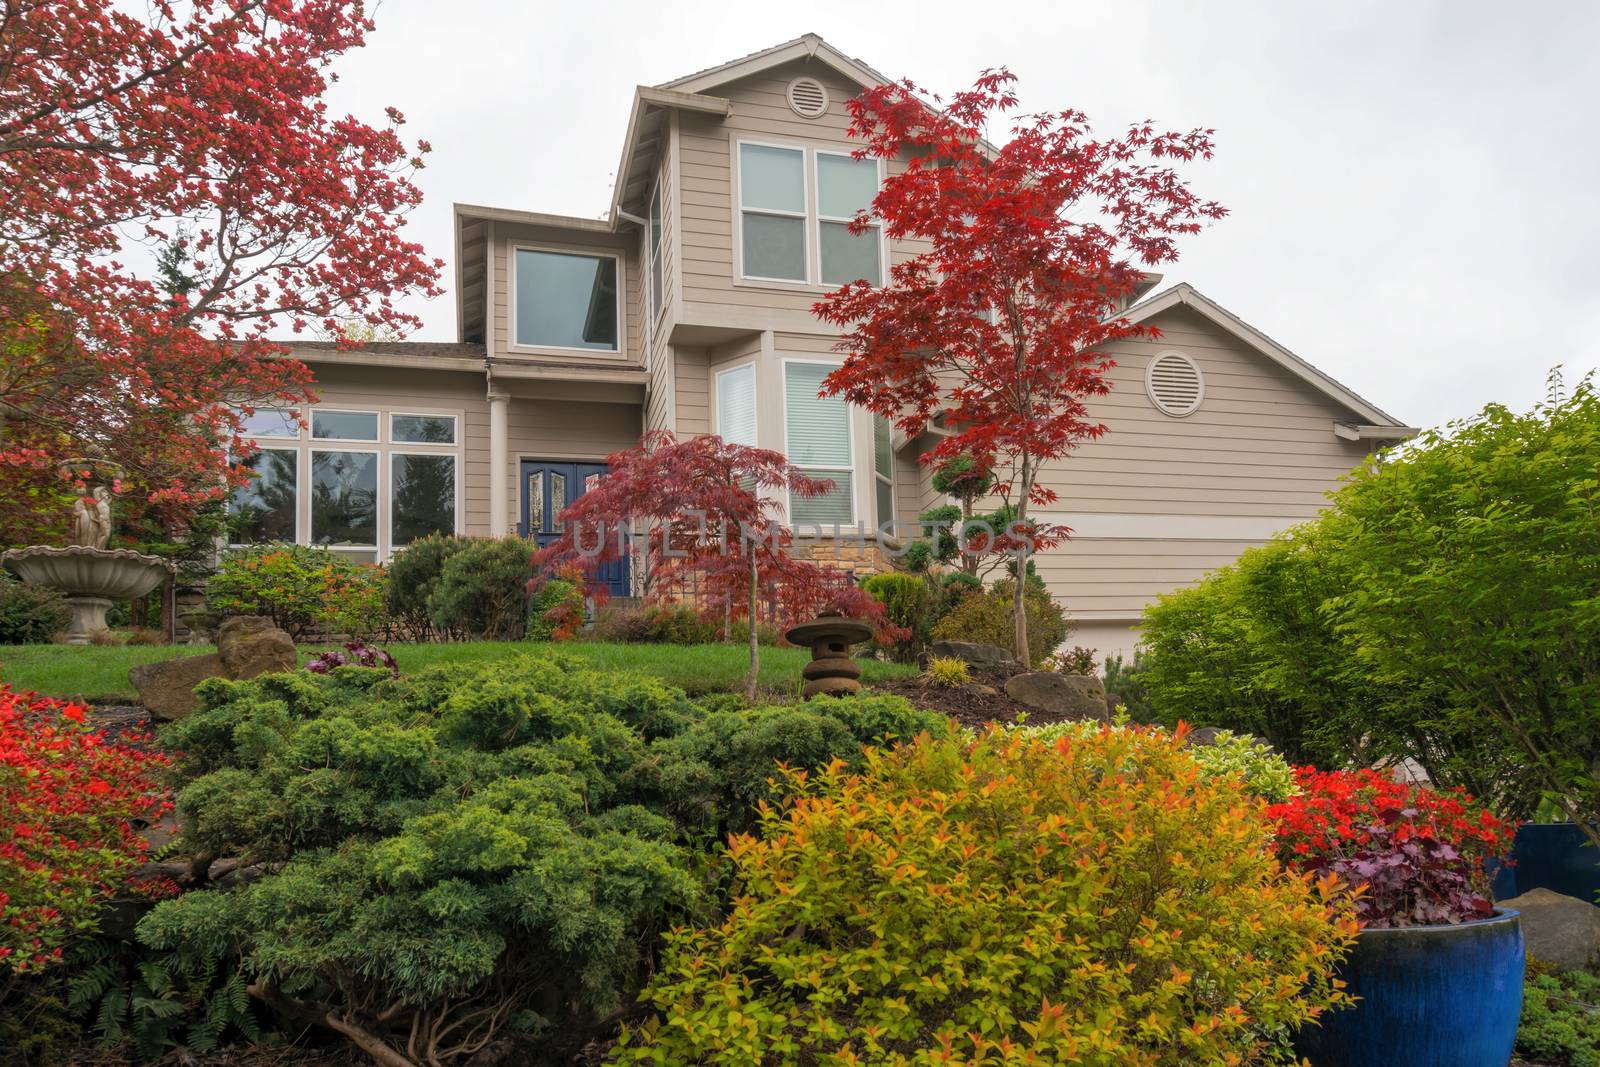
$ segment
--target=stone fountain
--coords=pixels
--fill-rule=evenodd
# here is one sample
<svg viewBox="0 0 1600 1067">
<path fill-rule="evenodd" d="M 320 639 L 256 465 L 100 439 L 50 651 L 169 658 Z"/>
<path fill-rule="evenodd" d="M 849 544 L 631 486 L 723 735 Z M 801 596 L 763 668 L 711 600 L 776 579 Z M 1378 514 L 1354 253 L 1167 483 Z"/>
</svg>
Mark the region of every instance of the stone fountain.
<svg viewBox="0 0 1600 1067">
<path fill-rule="evenodd" d="M 88 644 L 93 634 L 106 630 L 106 613 L 114 601 L 144 596 L 158 588 L 174 574 L 171 564 L 161 558 L 124 549 L 108 549 L 111 530 L 110 491 L 104 486 L 97 486 L 90 496 L 77 499 L 73 506 L 70 546 L 62 547 L 34 546 L 0 552 L 0 564 L 27 583 L 61 590 L 72 613 L 65 640 L 70 644 Z"/>
</svg>

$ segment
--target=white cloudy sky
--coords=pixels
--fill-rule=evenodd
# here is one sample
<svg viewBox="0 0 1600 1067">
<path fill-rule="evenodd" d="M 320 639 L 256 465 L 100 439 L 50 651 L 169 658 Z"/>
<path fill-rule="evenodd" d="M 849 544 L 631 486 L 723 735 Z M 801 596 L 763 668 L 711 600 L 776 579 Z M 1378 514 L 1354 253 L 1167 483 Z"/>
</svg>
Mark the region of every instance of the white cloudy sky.
<svg viewBox="0 0 1600 1067">
<path fill-rule="evenodd" d="M 1018 74 L 1025 109 L 1081 108 L 1106 129 L 1148 116 L 1172 127 L 1211 126 L 1218 130 L 1219 158 L 1193 171 L 1195 187 L 1229 206 L 1233 215 L 1191 242 L 1167 278 L 1189 282 L 1374 402 L 1410 424 L 1433 425 L 1498 401 L 1524 408 L 1543 394 L 1546 372 L 1559 362 L 1571 377 L 1599 366 L 1600 135 L 1600 4 L 1503 2 L 1161 3 L 1018 0 L 996 4 L 816 0 L 806 8 L 689 0 L 642 3 L 534 3 L 505 0 L 382 0 L 368 47 L 344 62 L 333 104 L 376 120 L 387 103 L 407 113 L 410 133 L 435 145 L 420 182 L 428 198 L 409 228 L 434 254 L 451 259 L 450 204 L 457 201 L 595 217 L 605 212 L 633 87 L 656 83 L 813 31 L 893 78 L 907 76 L 940 93 L 963 87 L 984 67 L 1007 65 Z M 427 322 L 417 339 L 454 340 L 453 296 L 412 306 Z"/>
</svg>

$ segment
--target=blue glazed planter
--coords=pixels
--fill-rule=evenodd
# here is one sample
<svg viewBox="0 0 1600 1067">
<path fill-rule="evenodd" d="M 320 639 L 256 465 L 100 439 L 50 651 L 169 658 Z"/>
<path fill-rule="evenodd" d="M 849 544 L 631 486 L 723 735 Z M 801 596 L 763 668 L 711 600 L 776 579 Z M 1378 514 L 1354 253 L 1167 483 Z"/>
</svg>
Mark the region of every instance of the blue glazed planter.
<svg viewBox="0 0 1600 1067">
<path fill-rule="evenodd" d="M 1460 925 L 1364 930 L 1339 974 L 1360 1002 L 1353 1008 L 1324 1015 L 1319 1024 L 1308 1025 L 1295 1036 L 1295 1051 L 1319 1067 L 1507 1067 L 1512 1053 L 1520 1013 L 1525 962 L 1523 937 L 1518 912 L 1500 909 L 1492 918 Z"/>
<path fill-rule="evenodd" d="M 1519 895 L 1537 888 L 1542 888 L 1595 903 L 1600 895 L 1600 851 L 1574 823 L 1529 823 L 1520 827 L 1516 834 L 1513 852 L 1516 890 Z"/>
</svg>

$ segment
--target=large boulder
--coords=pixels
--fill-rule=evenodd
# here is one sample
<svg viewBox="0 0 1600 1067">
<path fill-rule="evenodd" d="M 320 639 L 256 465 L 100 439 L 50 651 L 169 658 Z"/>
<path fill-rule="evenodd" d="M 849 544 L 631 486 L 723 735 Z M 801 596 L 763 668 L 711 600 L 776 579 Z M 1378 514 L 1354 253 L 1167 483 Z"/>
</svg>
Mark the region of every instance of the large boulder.
<svg viewBox="0 0 1600 1067">
<path fill-rule="evenodd" d="M 265 673 L 295 670 L 297 662 L 294 642 L 287 633 L 279 628 L 269 619 L 256 616 L 238 616 L 224 620 L 217 634 L 218 654 L 221 658 L 226 677 L 236 680 L 249 679 Z"/>
<path fill-rule="evenodd" d="M 1074 675 L 1051 672 L 1029 672 L 1015 675 L 1006 682 L 1005 691 L 1013 700 L 1061 719 L 1106 721 L 1108 717 L 1105 691 L 1100 678 L 1090 675 Z"/>
<path fill-rule="evenodd" d="M 257 617 L 235 617 L 224 621 L 218 635 L 218 652 L 199 656 L 181 657 L 137 666 L 129 670 L 129 678 L 153 720 L 165 722 L 183 718 L 197 710 L 198 701 L 193 690 L 198 683 L 209 678 L 248 679 L 265 673 L 293 670 L 297 664 L 294 642 L 268 619 Z"/>
<path fill-rule="evenodd" d="M 1563 971 L 1579 970 L 1600 959 L 1600 907 L 1574 897 L 1566 896 L 1544 888 L 1538 888 L 1499 903 L 1499 907 L 1520 911 L 1527 953 L 1530 957 Z"/>
<path fill-rule="evenodd" d="M 197 709 L 198 701 L 193 689 L 199 682 L 211 678 L 227 677 L 221 657 L 215 653 L 177 658 L 135 666 L 129 670 L 129 678 L 152 720 L 163 722 L 185 718 Z"/>
</svg>

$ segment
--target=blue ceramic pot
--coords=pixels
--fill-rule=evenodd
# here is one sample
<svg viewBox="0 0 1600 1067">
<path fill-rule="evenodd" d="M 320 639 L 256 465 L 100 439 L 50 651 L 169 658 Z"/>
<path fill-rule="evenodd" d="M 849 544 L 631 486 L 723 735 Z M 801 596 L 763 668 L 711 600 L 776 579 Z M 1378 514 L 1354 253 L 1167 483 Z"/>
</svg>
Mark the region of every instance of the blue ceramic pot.
<svg viewBox="0 0 1600 1067">
<path fill-rule="evenodd" d="M 1529 823 L 1521 826 L 1516 833 L 1513 851 L 1516 891 L 1518 895 L 1540 887 L 1595 903 L 1600 896 L 1600 851 L 1574 823 Z"/>
<path fill-rule="evenodd" d="M 1319 1067 L 1507 1067 L 1513 1050 L 1521 1006 L 1525 962 L 1524 943 L 1518 912 L 1500 909 L 1489 919 L 1455 925 L 1363 930 L 1339 974 L 1359 1001 L 1353 1008 L 1327 1014 L 1295 1035 L 1295 1051 Z"/>
</svg>

